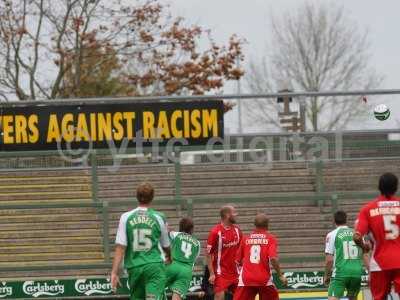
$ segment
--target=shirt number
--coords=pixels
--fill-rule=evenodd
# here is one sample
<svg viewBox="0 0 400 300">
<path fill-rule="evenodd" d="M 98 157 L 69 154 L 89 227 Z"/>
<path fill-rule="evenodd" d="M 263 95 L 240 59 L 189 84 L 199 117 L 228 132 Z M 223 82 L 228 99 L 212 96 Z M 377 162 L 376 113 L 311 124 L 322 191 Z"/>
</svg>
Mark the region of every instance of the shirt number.
<svg viewBox="0 0 400 300">
<path fill-rule="evenodd" d="M 343 247 L 344 259 L 357 259 L 359 256 L 359 250 L 354 241 L 344 241 L 343 243 Z"/>
<path fill-rule="evenodd" d="M 188 243 L 184 241 L 182 241 L 181 248 L 181 249 L 184 254 L 185 258 L 189 259 L 192 254 L 192 244 Z"/>
<path fill-rule="evenodd" d="M 250 249 L 250 262 L 254 264 L 258 264 L 260 263 L 261 247 L 260 245 L 252 245 Z"/>
<path fill-rule="evenodd" d="M 399 236 L 399 227 L 396 222 L 397 220 L 397 216 L 395 215 L 384 215 L 383 218 L 384 221 L 385 237 L 386 240 L 394 240 L 398 238 Z"/>
<path fill-rule="evenodd" d="M 151 229 L 134 229 L 133 232 L 133 250 L 136 251 L 147 251 L 151 249 L 152 247 L 152 243 L 151 239 L 152 231 Z"/>
</svg>

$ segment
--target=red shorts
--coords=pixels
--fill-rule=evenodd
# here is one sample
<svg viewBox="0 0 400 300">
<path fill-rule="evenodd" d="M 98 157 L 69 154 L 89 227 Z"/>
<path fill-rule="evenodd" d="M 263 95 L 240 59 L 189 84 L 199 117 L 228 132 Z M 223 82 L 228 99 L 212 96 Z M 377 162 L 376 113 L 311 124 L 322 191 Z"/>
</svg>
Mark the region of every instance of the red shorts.
<svg viewBox="0 0 400 300">
<path fill-rule="evenodd" d="M 259 295 L 259 300 L 279 300 L 279 295 L 277 290 L 275 286 L 271 285 L 269 286 L 252 287 L 250 286 L 238 287 L 234 295 L 234 300 L 254 300 L 257 294 Z"/>
<path fill-rule="evenodd" d="M 373 272 L 370 272 L 370 287 L 372 295 L 374 300 L 385 300 L 390 292 L 393 283 L 396 293 L 400 293 L 400 269 L 395 269 L 393 270 L 389 270 Z"/>
<path fill-rule="evenodd" d="M 228 278 L 224 276 L 218 275 L 216 275 L 214 285 L 214 293 L 219 293 L 225 291 L 229 291 L 233 293 L 234 293 L 237 287 L 238 282 L 238 278 Z"/>
</svg>

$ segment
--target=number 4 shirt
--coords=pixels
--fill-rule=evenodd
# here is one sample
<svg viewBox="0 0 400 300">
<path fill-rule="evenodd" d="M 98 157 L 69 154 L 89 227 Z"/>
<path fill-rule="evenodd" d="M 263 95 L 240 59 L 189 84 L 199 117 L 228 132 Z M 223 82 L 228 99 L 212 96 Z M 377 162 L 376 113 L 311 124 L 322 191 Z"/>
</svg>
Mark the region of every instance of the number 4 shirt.
<svg viewBox="0 0 400 300">
<path fill-rule="evenodd" d="M 373 249 L 370 264 L 370 271 L 376 271 L 396 269 L 400 269 L 400 239 L 399 235 L 400 221 L 400 198 L 394 197 L 387 198 L 381 195 L 371 202 L 362 207 L 356 222 L 356 231 L 363 236 L 366 235 L 370 238 L 373 244 Z"/>
<path fill-rule="evenodd" d="M 329 254 L 334 256 L 334 263 L 332 275 L 333 278 L 349 278 L 347 277 L 356 278 L 360 278 L 362 274 L 363 269 L 362 262 L 362 258 L 363 254 L 362 249 L 355 244 L 353 240 L 353 230 L 346 226 L 338 226 L 337 228 L 329 233 L 326 238 L 326 244 L 325 253 Z"/>
<path fill-rule="evenodd" d="M 171 239 L 171 249 L 172 261 L 177 261 L 189 265 L 193 267 L 200 252 L 200 242 L 196 238 L 189 234 L 182 232 L 175 232 L 171 231 L 169 234 Z"/>
<path fill-rule="evenodd" d="M 277 242 L 275 237 L 265 230 L 260 230 L 256 229 L 253 233 L 243 238 L 241 245 L 237 253 L 236 261 L 241 267 L 239 278 L 239 286 L 266 286 L 273 285 L 273 279 L 271 275 L 270 264 L 270 258 L 277 258 Z"/>
</svg>

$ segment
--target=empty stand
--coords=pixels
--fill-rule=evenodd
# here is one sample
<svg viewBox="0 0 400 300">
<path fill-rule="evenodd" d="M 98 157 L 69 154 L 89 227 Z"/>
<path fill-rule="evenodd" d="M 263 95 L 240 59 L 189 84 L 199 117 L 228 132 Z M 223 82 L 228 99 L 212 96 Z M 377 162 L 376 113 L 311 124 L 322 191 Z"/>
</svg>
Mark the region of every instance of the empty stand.
<svg viewBox="0 0 400 300">
<path fill-rule="evenodd" d="M 92 274 L 105 275 L 106 270 L 94 270 L 56 271 L 50 272 L 46 271 L 24 272 L 20 273 L 14 271 L 2 272 L 1 268 L 7 268 L 41 266 L 66 265 L 79 265 L 100 263 L 104 261 L 104 254 L 102 243 L 102 227 L 101 216 L 95 207 L 70 207 L 68 208 L 0 209 L 0 278 L 14 278 L 29 277 L 29 274 L 34 274 L 34 277 L 48 276 L 49 272 L 53 276 L 64 276 L 68 274 L 75 276 Z"/>
<path fill-rule="evenodd" d="M 22 170 L 0 171 L 0 205 L 9 204 L 29 204 L 33 202 L 49 202 L 53 203 L 58 202 L 91 201 L 92 196 L 91 189 L 91 184 L 90 169 L 66 168 L 67 169 L 49 170 L 40 169 L 36 170 Z"/>
<path fill-rule="evenodd" d="M 353 161 L 329 162 L 324 164 L 323 172 L 323 176 L 325 188 L 325 191 L 354 191 L 358 192 L 363 191 L 373 191 L 377 190 L 379 176 L 386 172 L 392 172 L 400 176 L 400 159 L 382 159 L 380 160 L 361 160 Z"/>
</svg>

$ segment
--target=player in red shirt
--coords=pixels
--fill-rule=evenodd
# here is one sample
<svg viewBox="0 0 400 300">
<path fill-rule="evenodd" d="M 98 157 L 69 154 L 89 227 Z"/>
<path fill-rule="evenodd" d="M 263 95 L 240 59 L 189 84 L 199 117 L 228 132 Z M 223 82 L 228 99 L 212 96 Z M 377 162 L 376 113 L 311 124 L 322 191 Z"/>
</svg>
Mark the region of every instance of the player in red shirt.
<svg viewBox="0 0 400 300">
<path fill-rule="evenodd" d="M 236 254 L 240 244 L 242 234 L 239 228 L 235 223 L 237 214 L 233 206 L 225 206 L 220 209 L 221 223 L 212 228 L 208 236 L 206 257 L 209 270 L 210 273 L 209 282 L 214 285 L 215 300 L 223 300 L 225 296 L 226 291 L 234 291 L 237 285 L 238 277 L 238 272 L 235 260 Z"/>
<path fill-rule="evenodd" d="M 372 295 L 375 300 L 384 300 L 390 292 L 392 283 L 394 283 L 396 293 L 400 293 L 400 198 L 394 196 L 398 187 L 398 179 L 393 173 L 385 173 L 380 177 L 379 184 L 379 188 L 381 195 L 371 202 L 362 207 L 356 222 L 356 228 L 354 236 L 354 242 L 365 250 L 370 250 L 368 245 L 363 238 L 367 234 L 372 243 L 372 252 L 369 269 L 370 273 L 370 286 Z"/>
<path fill-rule="evenodd" d="M 240 270 L 238 287 L 234 296 L 234 300 L 254 300 L 258 293 L 260 300 L 275 300 L 279 299 L 278 292 L 274 284 L 270 268 L 270 263 L 276 271 L 282 283 L 286 286 L 287 280 L 281 271 L 277 256 L 277 242 L 275 237 L 268 232 L 269 220 L 265 214 L 257 214 L 255 221 L 255 230 L 249 235 L 243 238 L 236 259 L 239 266 L 241 266 Z"/>
</svg>

